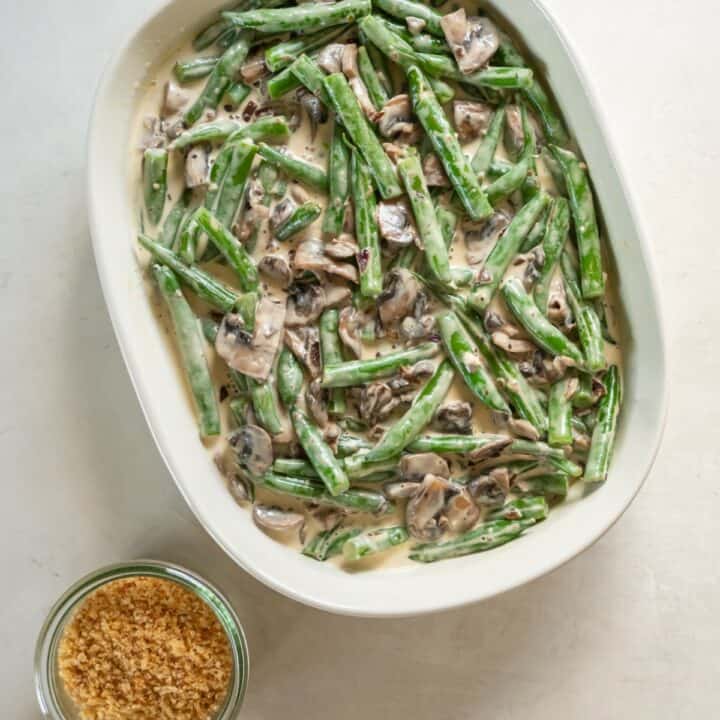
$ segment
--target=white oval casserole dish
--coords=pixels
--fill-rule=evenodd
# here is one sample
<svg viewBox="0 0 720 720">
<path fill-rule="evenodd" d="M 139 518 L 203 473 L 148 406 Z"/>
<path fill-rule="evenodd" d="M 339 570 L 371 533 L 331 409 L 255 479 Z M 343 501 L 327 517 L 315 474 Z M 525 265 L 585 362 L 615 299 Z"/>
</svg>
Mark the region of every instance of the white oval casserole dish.
<svg viewBox="0 0 720 720">
<path fill-rule="evenodd" d="M 214 0 L 204 3 L 201 13 L 195 0 L 172 0 L 161 4 L 112 58 L 99 87 L 90 129 L 88 168 L 90 224 L 99 276 L 119 345 L 153 437 L 182 495 L 211 536 L 239 565 L 268 586 L 303 603 L 331 612 L 373 617 L 413 615 L 455 607 L 497 595 L 555 569 L 591 545 L 620 517 L 641 487 L 657 451 L 665 417 L 665 353 L 658 298 L 650 254 L 604 132 L 588 79 L 584 77 L 563 37 L 543 8 L 533 0 L 503 0 L 500 10 L 519 34 L 532 55 L 537 58 L 589 165 L 614 258 L 624 313 L 625 396 L 618 439 L 608 483 L 580 500 L 566 502 L 520 540 L 484 554 L 428 565 L 411 565 L 350 574 L 333 565 L 317 563 L 265 536 L 252 522 L 251 514 L 237 507 L 197 434 L 196 423 L 184 385 L 180 380 L 170 345 L 163 339 L 143 282 L 135 254 L 136 210 L 128 150 L 139 96 L 136 84 L 174 49 L 180 35 L 203 25 L 225 2 Z"/>
</svg>

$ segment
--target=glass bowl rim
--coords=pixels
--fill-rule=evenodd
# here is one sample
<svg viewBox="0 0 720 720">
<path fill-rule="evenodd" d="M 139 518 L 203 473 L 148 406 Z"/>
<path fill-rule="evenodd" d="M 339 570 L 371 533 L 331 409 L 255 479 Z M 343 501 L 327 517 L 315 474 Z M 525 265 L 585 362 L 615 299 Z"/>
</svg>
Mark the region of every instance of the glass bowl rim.
<svg viewBox="0 0 720 720">
<path fill-rule="evenodd" d="M 173 581 L 188 589 L 208 605 L 220 622 L 226 634 L 231 651 L 233 670 L 225 700 L 215 715 L 215 720 L 229 720 L 236 717 L 244 700 L 249 674 L 249 655 L 245 633 L 236 612 L 227 598 L 218 588 L 196 573 L 182 566 L 169 562 L 151 559 L 139 559 L 106 565 L 87 574 L 71 585 L 51 607 L 37 638 L 34 659 L 34 680 L 36 696 L 43 716 L 55 720 L 69 720 L 63 710 L 58 698 L 58 689 L 55 674 L 55 657 L 65 623 L 71 614 L 90 593 L 109 582 L 123 578 L 144 576 Z"/>
</svg>

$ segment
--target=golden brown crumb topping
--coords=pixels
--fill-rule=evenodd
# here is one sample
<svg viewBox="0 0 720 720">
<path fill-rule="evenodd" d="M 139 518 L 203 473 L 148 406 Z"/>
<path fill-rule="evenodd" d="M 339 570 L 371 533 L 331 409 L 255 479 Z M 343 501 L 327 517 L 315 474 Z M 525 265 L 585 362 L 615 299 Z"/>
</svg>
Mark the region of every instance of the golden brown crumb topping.
<svg viewBox="0 0 720 720">
<path fill-rule="evenodd" d="M 227 693 L 232 666 L 229 642 L 221 624 L 209 606 L 191 592 L 175 582 L 149 577 L 137 577 L 113 581 L 93 592 L 78 609 L 64 631 L 59 645 L 58 662 L 59 675 L 69 696 L 76 705 L 83 720 L 139 720 L 165 718 L 176 720 L 205 720 L 212 717 Z"/>
</svg>

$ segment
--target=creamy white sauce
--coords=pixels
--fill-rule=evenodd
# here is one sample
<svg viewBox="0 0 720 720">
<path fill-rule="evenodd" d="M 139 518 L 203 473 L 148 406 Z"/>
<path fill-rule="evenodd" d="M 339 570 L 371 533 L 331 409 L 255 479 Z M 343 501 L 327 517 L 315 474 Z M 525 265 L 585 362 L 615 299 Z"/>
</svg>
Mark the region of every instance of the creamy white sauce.
<svg viewBox="0 0 720 720">
<path fill-rule="evenodd" d="M 138 100 L 131 152 L 130 181 L 135 190 L 139 219 L 142 206 L 142 140 L 147 131 L 144 124 L 148 116 L 159 116 L 163 101 L 165 81 L 173 79 L 172 68 L 176 60 L 212 54 L 212 49 L 197 53 L 192 50 L 191 37 L 163 61 L 148 69 L 148 75 L 136 87 Z M 311 140 L 309 119 L 301 108 L 301 123 L 291 136 L 286 148 L 302 159 L 326 169 L 333 120 L 319 126 L 315 138 Z M 473 407 L 473 430 L 475 434 L 486 432 L 503 433 L 493 422 L 487 408 L 480 403 L 457 375 L 444 402 L 457 400 L 469 402 Z M 284 243 L 271 242 L 267 223 L 263 223 L 254 254 L 256 262 L 268 253 L 284 256 L 306 237 L 321 235 L 322 216 L 301 234 Z M 406 555 L 412 542 L 351 565 L 344 564 L 341 557 L 332 561 L 351 571 L 411 564 Z M 165 216 L 169 212 L 183 191 L 184 153 L 171 151 L 168 172 L 168 195 L 165 206 Z M 379 519 L 364 515 L 349 515 L 343 523 L 366 528 L 404 524 L 402 513 L 397 511 Z M 228 111 L 221 104 L 211 116 L 206 111 L 198 123 L 229 118 L 243 123 L 242 111 L 251 101 L 261 106 L 265 100 L 254 90 L 236 112 Z M 259 487 L 255 501 L 301 511 L 304 506 L 301 501 Z M 613 336 L 621 340 L 616 310 L 619 306 L 614 275 L 609 273 L 607 290 L 608 320 Z M 224 438 L 232 426 L 228 401 L 220 403 L 223 435 L 219 438 L 206 441 L 207 450 L 215 455 L 225 451 L 227 444 Z M 175 349 L 172 327 L 164 305 L 149 278 L 146 283 L 165 336 Z M 207 357 L 216 387 L 231 386 L 226 367 L 212 347 L 207 346 Z M 462 232 L 457 232 L 450 256 L 452 266 L 466 266 L 466 249 Z M 225 264 L 209 263 L 205 269 L 230 285 L 236 285 L 234 274 Z M 390 342 L 364 343 L 363 358 L 370 358 L 389 350 Z M 539 157 L 537 167 L 541 186 L 552 193 L 556 191 L 553 180 Z M 302 547 L 296 532 L 291 535 L 272 533 L 273 537 L 297 551 Z M 207 77 L 182 86 L 192 102 L 205 85 Z M 189 291 L 186 296 L 199 316 L 206 315 L 210 308 Z M 620 347 L 607 344 L 606 349 L 609 362 L 621 364 Z M 281 298 L 284 294 L 281 289 L 272 285 L 262 276 L 264 290 L 272 297 Z M 301 185 L 307 197 L 325 207 L 326 197 Z M 279 402 L 287 438 L 294 436 L 289 418 Z M 319 527 L 308 514 L 307 537 L 311 538 Z M 464 152 L 471 158 L 480 140 L 464 145 Z M 507 159 L 508 155 L 501 140 L 496 159 Z M 147 265 L 150 256 L 142 250 L 137 250 L 141 262 Z M 456 461 L 450 466 L 455 476 L 464 474 Z M 178 382 L 184 382 L 178 357 L 176 353 Z M 569 498 L 579 497 L 579 483 L 575 483 Z M 157 228 L 145 227 L 146 232 L 154 236 L 163 222 Z M 294 101 L 294 91 L 280 100 Z M 371 489 L 382 491 L 382 485 L 365 485 Z M 248 504 L 237 512 L 246 512 L 252 507 Z M 496 297 L 492 307 L 499 307 L 501 302 Z M 386 427 L 393 422 L 392 418 L 383 422 Z M 216 145 L 210 161 L 218 153 Z M 559 269 L 554 276 L 559 281 Z M 234 501 L 228 493 L 228 502 Z"/>
</svg>

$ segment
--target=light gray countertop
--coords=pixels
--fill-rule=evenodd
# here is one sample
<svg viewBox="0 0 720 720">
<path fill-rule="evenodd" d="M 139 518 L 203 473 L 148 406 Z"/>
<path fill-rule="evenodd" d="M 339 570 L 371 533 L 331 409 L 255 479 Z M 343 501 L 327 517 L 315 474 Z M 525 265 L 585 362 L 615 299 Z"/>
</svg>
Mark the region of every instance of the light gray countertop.
<svg viewBox="0 0 720 720">
<path fill-rule="evenodd" d="M 35 636 L 50 604 L 77 576 L 108 562 L 140 556 L 164 557 L 200 570 L 231 594 L 247 630 L 253 665 L 243 718 L 273 720 L 284 717 L 355 720 L 374 718 L 609 719 L 715 717 L 720 706 L 720 558 L 717 532 L 720 527 L 720 338 L 719 334 L 720 234 L 713 215 L 720 202 L 717 4 L 708 0 L 682 4 L 668 0 L 607 0 L 601 3 L 547 0 L 549 10 L 568 33 L 587 73 L 593 77 L 611 137 L 657 258 L 670 352 L 670 414 L 663 447 L 643 492 L 614 529 L 581 557 L 535 583 L 471 608 L 413 620 L 373 621 L 334 617 L 301 606 L 270 591 L 240 570 L 215 546 L 184 505 L 150 438 L 115 342 L 97 280 L 87 227 L 84 187 L 85 136 L 93 90 L 108 54 L 144 13 L 145 1 L 0 3 L 2 102 L 0 117 L 3 171 L 0 175 L 0 325 L 2 329 L 0 427 L 0 456 L 3 460 L 0 541 L 4 600 L 0 607 L 0 705 L 3 717 L 22 720 L 38 717 L 32 687 L 32 655 Z"/>
</svg>

